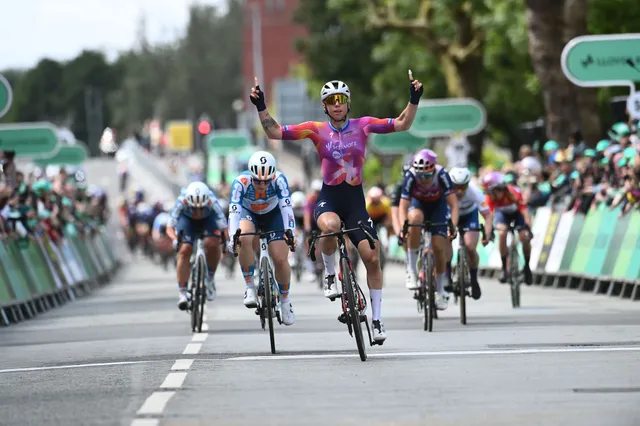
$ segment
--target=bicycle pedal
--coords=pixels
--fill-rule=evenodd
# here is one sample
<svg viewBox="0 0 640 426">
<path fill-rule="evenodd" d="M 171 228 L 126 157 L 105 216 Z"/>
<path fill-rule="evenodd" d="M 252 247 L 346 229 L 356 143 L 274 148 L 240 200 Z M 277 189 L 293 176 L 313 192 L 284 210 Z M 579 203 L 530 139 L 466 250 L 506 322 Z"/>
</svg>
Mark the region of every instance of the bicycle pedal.
<svg viewBox="0 0 640 426">
<path fill-rule="evenodd" d="M 338 321 L 344 324 L 348 323 L 347 322 L 347 316 L 344 312 L 337 317 Z"/>
</svg>

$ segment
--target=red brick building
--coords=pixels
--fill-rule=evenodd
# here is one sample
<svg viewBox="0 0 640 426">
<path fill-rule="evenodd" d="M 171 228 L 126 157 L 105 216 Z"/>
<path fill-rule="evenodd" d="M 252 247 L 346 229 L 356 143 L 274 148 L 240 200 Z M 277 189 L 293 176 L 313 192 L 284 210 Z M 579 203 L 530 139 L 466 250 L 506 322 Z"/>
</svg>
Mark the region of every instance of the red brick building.
<svg viewBox="0 0 640 426">
<path fill-rule="evenodd" d="M 259 83 L 269 97 L 271 95 L 273 82 L 277 78 L 283 78 L 288 76 L 292 66 L 301 61 L 301 57 L 295 50 L 295 40 L 306 36 L 306 27 L 293 23 L 293 16 L 299 0 L 246 0 L 243 27 L 243 78 L 248 89 L 253 84 L 254 72 L 253 47 L 253 27 L 252 18 L 253 8 L 257 6 L 260 10 L 262 43 L 263 71 L 263 80 Z"/>
</svg>

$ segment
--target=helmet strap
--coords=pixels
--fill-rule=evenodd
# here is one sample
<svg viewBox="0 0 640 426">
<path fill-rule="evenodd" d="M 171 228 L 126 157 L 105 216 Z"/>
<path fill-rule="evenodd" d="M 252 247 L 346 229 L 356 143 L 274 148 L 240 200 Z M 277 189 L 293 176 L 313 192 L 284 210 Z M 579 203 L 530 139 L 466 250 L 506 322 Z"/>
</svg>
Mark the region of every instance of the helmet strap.
<svg viewBox="0 0 640 426">
<path fill-rule="evenodd" d="M 348 114 L 349 114 L 350 110 L 350 103 L 347 103 L 348 107 L 347 112 L 343 118 L 343 119 L 338 120 L 333 117 L 328 113 L 328 108 L 327 110 L 326 104 L 323 103 L 323 109 L 325 114 L 332 120 L 336 122 L 346 122 Z"/>
</svg>

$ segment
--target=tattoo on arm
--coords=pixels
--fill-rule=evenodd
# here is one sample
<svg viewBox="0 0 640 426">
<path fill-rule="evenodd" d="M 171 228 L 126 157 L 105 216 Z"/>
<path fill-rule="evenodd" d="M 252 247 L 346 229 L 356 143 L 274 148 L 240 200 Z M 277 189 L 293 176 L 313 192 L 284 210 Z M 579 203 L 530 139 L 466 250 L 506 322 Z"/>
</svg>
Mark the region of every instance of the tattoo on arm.
<svg viewBox="0 0 640 426">
<path fill-rule="evenodd" d="M 266 133 L 270 128 L 277 128 L 278 124 L 270 115 L 266 115 L 264 119 L 261 120 L 261 124 Z"/>
</svg>

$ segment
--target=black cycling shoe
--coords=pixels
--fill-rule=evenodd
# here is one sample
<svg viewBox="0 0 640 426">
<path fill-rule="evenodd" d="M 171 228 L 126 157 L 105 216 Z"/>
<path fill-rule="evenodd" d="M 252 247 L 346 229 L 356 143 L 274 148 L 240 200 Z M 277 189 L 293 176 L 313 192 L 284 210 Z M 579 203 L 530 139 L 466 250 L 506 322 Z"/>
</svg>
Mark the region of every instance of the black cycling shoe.
<svg viewBox="0 0 640 426">
<path fill-rule="evenodd" d="M 526 285 L 531 285 L 532 283 L 532 273 L 529 266 L 525 266 L 522 272 L 524 276 L 524 280 Z"/>
<path fill-rule="evenodd" d="M 503 283 L 507 283 L 508 280 L 507 275 L 507 274 L 506 270 L 503 269 L 500 274 L 499 278 L 499 282 L 505 284 Z"/>
<path fill-rule="evenodd" d="M 475 300 L 477 300 L 481 298 L 481 294 L 482 294 L 480 286 L 477 280 L 472 280 L 471 285 L 471 297 Z"/>
</svg>

